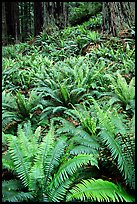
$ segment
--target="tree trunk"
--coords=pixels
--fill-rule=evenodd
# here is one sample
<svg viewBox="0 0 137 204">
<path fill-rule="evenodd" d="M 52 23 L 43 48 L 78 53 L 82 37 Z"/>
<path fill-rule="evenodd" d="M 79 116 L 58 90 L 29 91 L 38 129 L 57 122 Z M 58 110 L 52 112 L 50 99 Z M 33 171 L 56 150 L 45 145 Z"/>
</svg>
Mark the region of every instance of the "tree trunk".
<svg viewBox="0 0 137 204">
<path fill-rule="evenodd" d="M 108 34 L 114 34 L 112 35 L 117 36 L 121 33 L 120 32 L 126 29 L 130 29 L 131 27 L 135 25 L 135 2 L 103 2 L 103 32 L 107 33 Z"/>
<path fill-rule="evenodd" d="M 42 2 L 34 2 L 34 36 L 38 35 L 42 31 L 43 23 L 43 11 Z"/>
<path fill-rule="evenodd" d="M 6 17 L 5 6 L 5 2 L 2 2 L 2 45 L 6 45 L 7 43 L 7 30 Z"/>
<path fill-rule="evenodd" d="M 31 23 L 31 2 L 29 2 L 29 12 L 28 10 L 29 14 L 29 30 L 30 36 L 32 34 Z"/>
<path fill-rule="evenodd" d="M 9 43 L 15 43 L 18 39 L 18 33 L 19 29 L 18 31 L 19 26 L 18 23 L 19 25 L 18 16 L 18 11 L 17 6 L 18 8 L 18 2 L 5 2 L 6 19 L 7 29 L 7 34 L 9 38 Z"/>
<path fill-rule="evenodd" d="M 21 31 L 21 41 L 24 42 L 24 8 L 23 10 L 24 6 L 23 8 L 23 2 L 20 2 L 20 19 L 21 29 L 20 27 Z"/>
<path fill-rule="evenodd" d="M 29 13 L 28 2 L 24 2 L 24 34 L 23 32 L 24 36 L 24 40 L 26 40 L 29 35 Z"/>
<path fill-rule="evenodd" d="M 50 33 L 56 30 L 56 29 L 60 29 L 64 28 L 67 24 L 67 13 L 66 6 L 65 2 L 44 2 L 44 29 L 46 33 Z"/>
<path fill-rule="evenodd" d="M 15 21 L 16 31 L 16 36 L 15 41 L 17 44 L 20 40 L 21 42 L 20 35 L 20 27 L 19 14 L 19 4 L 20 3 L 16 2 L 16 21 L 15 19 L 16 23 Z"/>
<path fill-rule="evenodd" d="M 54 15 L 56 26 L 60 29 L 64 28 L 66 25 L 66 11 L 64 2 L 54 2 Z"/>
</svg>

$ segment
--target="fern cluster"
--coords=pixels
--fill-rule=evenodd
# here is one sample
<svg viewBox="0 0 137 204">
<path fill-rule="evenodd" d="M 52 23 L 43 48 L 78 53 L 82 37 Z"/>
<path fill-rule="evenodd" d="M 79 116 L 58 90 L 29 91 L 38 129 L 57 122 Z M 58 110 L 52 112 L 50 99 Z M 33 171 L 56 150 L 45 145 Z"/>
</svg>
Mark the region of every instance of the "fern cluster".
<svg viewBox="0 0 137 204">
<path fill-rule="evenodd" d="M 125 44 L 119 37 L 105 36 L 89 29 L 100 26 L 101 20 L 101 14 L 80 25 L 57 31 L 51 35 L 41 33 L 36 39 L 33 45 L 22 43 L 12 46 L 3 47 L 2 100 L 2 128 L 3 132 L 2 139 L 2 162 L 3 166 L 2 179 L 2 202 L 67 202 L 71 201 L 94 202 L 117 202 L 124 201 L 129 202 L 134 202 L 135 182 L 135 77 L 134 68 L 135 58 L 134 41 L 131 39 L 125 39 Z"/>
<path fill-rule="evenodd" d="M 56 202 L 65 201 L 67 196 L 67 200 L 73 200 L 74 198 L 82 200 L 88 199 L 99 200 L 107 200 L 111 201 L 120 200 L 131 201 L 134 199 L 128 195 L 125 191 L 114 184 L 113 183 L 100 180 L 95 180 L 96 185 L 103 191 L 98 191 L 91 190 L 88 194 L 87 191 L 88 185 L 91 185 L 92 189 L 92 180 L 82 181 L 85 182 L 84 186 L 81 184 L 75 184 L 76 180 L 76 172 L 85 165 L 89 164 L 98 168 L 98 163 L 97 159 L 96 154 L 86 153 L 77 153 L 67 158 L 68 153 L 65 149 L 70 150 L 66 141 L 67 138 L 63 136 L 58 137 L 55 132 L 52 122 L 50 129 L 46 135 L 42 137 L 42 141 L 40 141 L 41 131 L 41 127 L 38 127 L 34 133 L 31 129 L 31 125 L 29 121 L 27 124 L 24 124 L 24 128 L 19 125 L 18 128 L 18 136 L 10 135 L 11 136 L 5 134 L 4 136 L 7 141 L 8 145 L 8 151 L 5 153 L 10 155 L 6 160 L 6 155 L 3 156 L 3 168 L 8 167 L 6 168 L 11 169 L 18 179 L 17 181 L 3 181 L 3 201 L 12 201 L 10 202 L 18 201 L 33 200 L 37 201 Z M 81 196 L 75 195 L 75 190 L 79 185 L 79 192 Z M 11 167 L 7 165 L 10 159 L 13 162 Z M 26 189 L 28 191 L 24 193 L 19 189 Z M 115 191 L 118 193 L 116 194 L 112 193 Z M 105 191 L 104 185 L 107 187 Z M 61 160 L 62 157 L 66 159 Z M 12 182 L 14 184 L 11 188 Z M 86 196 L 85 198 L 84 193 Z M 95 183 L 94 186 L 95 189 Z"/>
</svg>

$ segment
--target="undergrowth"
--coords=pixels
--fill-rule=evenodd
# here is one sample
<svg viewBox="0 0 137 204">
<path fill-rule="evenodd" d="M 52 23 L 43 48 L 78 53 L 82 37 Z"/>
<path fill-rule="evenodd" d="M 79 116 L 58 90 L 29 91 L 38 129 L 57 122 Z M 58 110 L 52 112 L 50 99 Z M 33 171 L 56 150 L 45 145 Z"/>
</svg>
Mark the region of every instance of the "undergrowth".
<svg viewBox="0 0 137 204">
<path fill-rule="evenodd" d="M 51 35 L 41 33 L 32 45 L 24 43 L 8 46 L 2 48 L 2 130 L 3 134 L 2 143 L 3 158 L 2 175 L 2 196 L 3 202 L 27 202 L 31 201 L 44 202 L 53 202 L 84 201 L 99 202 L 104 201 L 114 202 L 119 201 L 133 202 L 135 195 L 135 56 L 134 39 L 123 39 L 119 37 L 105 36 L 100 32 L 91 29 L 101 26 L 101 15 L 95 17 L 80 25 L 65 28 L 64 30 L 57 31 Z"/>
</svg>

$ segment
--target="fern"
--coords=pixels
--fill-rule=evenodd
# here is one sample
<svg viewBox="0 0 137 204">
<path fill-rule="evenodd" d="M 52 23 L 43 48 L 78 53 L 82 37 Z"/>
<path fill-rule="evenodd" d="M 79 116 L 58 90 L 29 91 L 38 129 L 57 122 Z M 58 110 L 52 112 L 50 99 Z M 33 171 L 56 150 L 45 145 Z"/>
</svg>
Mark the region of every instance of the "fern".
<svg viewBox="0 0 137 204">
<path fill-rule="evenodd" d="M 23 187 L 20 182 L 21 181 L 15 180 L 9 180 L 7 181 L 3 181 L 2 184 L 2 194 L 3 196 L 2 201 L 5 202 L 15 202 L 28 201 L 32 199 L 33 199 L 33 195 L 32 192 L 25 192 L 21 191 Z"/>
<path fill-rule="evenodd" d="M 60 133 L 60 137 L 56 134 L 54 126 L 52 120 L 51 126 L 47 134 L 41 138 L 42 140 L 40 143 L 39 140 L 41 133 L 41 129 L 39 126 L 34 133 L 31 129 L 31 123 L 29 122 L 23 126 L 19 125 L 18 128 L 17 136 L 10 135 L 10 137 L 5 135 L 6 140 L 8 144 L 8 150 L 6 153 L 6 155 L 10 154 L 10 158 L 13 162 L 10 166 L 5 163 L 5 167 L 12 168 L 13 172 L 19 179 L 20 183 L 25 189 L 29 191 L 34 198 L 29 198 L 32 200 L 41 201 L 58 202 L 66 200 L 66 196 L 69 190 L 77 181 L 77 176 L 78 171 L 83 169 L 87 165 L 98 168 L 98 159 L 97 151 L 98 145 L 96 144 L 94 139 L 90 138 L 89 134 L 82 132 L 80 128 L 73 127 L 72 132 L 77 134 L 72 137 L 67 138 L 67 136 Z M 14 201 L 27 199 L 24 194 L 20 193 L 20 195 L 15 187 L 15 190 L 12 195 Z M 95 142 L 96 148 L 93 150 L 89 151 L 89 147 L 93 147 Z M 14 200 L 14 199 L 14 194 L 21 196 Z M 5 156 L 3 162 L 7 162 L 6 157 Z M 81 147 L 81 151 L 78 148 L 79 143 Z M 84 146 L 87 148 L 84 152 Z M 107 191 L 105 199 L 107 200 Z M 113 191 L 113 197 L 115 194 Z M 95 199 L 96 201 L 96 194 Z"/>
<path fill-rule="evenodd" d="M 127 83 L 124 77 L 123 77 L 118 73 L 117 72 L 117 77 L 116 79 L 113 77 L 109 75 L 107 75 L 112 83 L 112 87 L 114 88 L 115 92 L 115 93 L 120 101 L 122 101 L 125 105 L 129 104 L 131 100 L 134 100 L 135 96 L 135 78 L 133 77 L 128 85 Z"/>
<path fill-rule="evenodd" d="M 65 113 L 75 118 L 73 119 L 76 119 L 76 117 L 79 121 L 84 130 L 85 130 L 89 133 L 93 135 L 95 135 L 96 131 L 96 123 L 95 119 L 91 117 L 91 114 L 89 110 L 88 111 L 86 107 L 83 103 L 82 107 L 78 106 L 78 108 L 75 108 L 74 106 L 74 110 L 66 110 Z"/>
<path fill-rule="evenodd" d="M 10 154 L 10 157 L 13 162 L 14 166 L 14 171 L 20 180 L 24 187 L 27 187 L 30 192 L 35 192 L 36 195 L 41 194 L 40 199 L 41 200 L 45 199 L 43 195 L 42 197 L 42 193 L 47 196 L 48 199 L 53 201 L 63 199 L 66 194 L 67 190 L 72 182 L 69 181 L 74 175 L 79 168 L 90 163 L 94 166 L 97 166 L 97 159 L 93 155 L 87 154 L 79 154 L 68 160 L 64 160 L 65 156 L 65 148 L 67 148 L 66 137 L 61 137 L 56 140 L 55 138 L 53 124 L 51 124 L 51 128 L 44 138 L 43 136 L 42 142 L 38 143 L 40 135 L 40 128 L 36 128 L 35 134 L 32 134 L 30 122 L 26 123 L 28 124 L 24 124 L 24 129 L 20 124 L 18 127 L 18 131 L 17 133 L 18 137 L 10 135 L 10 137 L 6 137 L 9 147 L 6 153 L 7 155 Z M 3 162 L 7 162 L 4 159 Z M 10 164 L 8 167 L 10 168 Z"/>
<path fill-rule="evenodd" d="M 67 196 L 67 201 L 72 201 L 75 199 L 82 201 L 91 200 L 89 201 L 96 202 L 100 202 L 104 201 L 111 202 L 117 202 L 121 201 L 132 202 L 134 201 L 134 198 L 125 192 L 125 190 L 115 184 L 111 182 L 100 179 L 94 180 L 96 179 L 87 179 L 89 180 L 84 180 L 80 183 L 75 185 L 70 191 Z"/>
<path fill-rule="evenodd" d="M 94 103 L 96 107 L 97 112 L 97 116 L 99 119 L 99 126 L 100 130 L 99 135 L 100 135 L 101 143 L 107 146 L 110 151 L 112 156 L 114 160 L 117 160 L 118 168 L 121 172 L 126 182 L 130 187 L 134 189 L 135 188 L 134 183 L 135 185 L 135 176 L 134 151 L 135 153 L 134 144 L 134 138 L 130 136 L 128 136 L 129 132 L 128 128 L 125 125 L 121 120 L 121 118 L 118 114 L 116 110 L 112 112 L 109 109 L 107 112 L 102 110 L 94 100 Z"/>
<path fill-rule="evenodd" d="M 83 165 L 90 164 L 94 166 L 98 167 L 97 160 L 93 155 L 80 154 L 76 156 L 75 155 L 72 159 L 68 159 L 60 168 L 54 178 L 53 181 L 58 184 L 59 183 L 64 181 L 69 178 L 69 176 L 73 175 L 77 170 L 77 169 L 82 167 Z"/>
<path fill-rule="evenodd" d="M 48 196 L 49 196 L 50 201 L 57 202 L 59 202 L 65 198 L 69 188 L 70 188 L 70 186 L 74 181 L 74 179 L 69 179 L 71 178 L 67 179 L 61 183 L 60 184 L 58 187 L 53 185 L 55 184 L 53 183 L 51 183 L 49 187 L 50 190 L 47 192 L 49 192 Z"/>
<path fill-rule="evenodd" d="M 32 91 L 31 92 L 29 98 L 26 98 L 25 96 L 18 92 L 15 97 L 13 94 L 9 93 L 6 93 L 4 90 L 3 94 L 2 107 L 2 126 L 4 131 L 6 131 L 10 126 L 14 126 L 19 123 L 26 119 L 30 119 L 32 120 L 35 116 L 35 110 L 39 109 L 43 109 L 42 105 L 41 96 L 38 96 L 36 92 Z"/>
<path fill-rule="evenodd" d="M 24 153 L 20 147 L 19 148 L 19 143 L 16 137 L 14 136 L 9 138 L 8 137 L 9 145 L 9 151 L 14 162 L 14 164 L 16 167 L 16 171 L 18 175 L 25 187 L 28 186 L 29 180 L 29 170 L 31 166 L 31 163 L 25 159 Z"/>
</svg>

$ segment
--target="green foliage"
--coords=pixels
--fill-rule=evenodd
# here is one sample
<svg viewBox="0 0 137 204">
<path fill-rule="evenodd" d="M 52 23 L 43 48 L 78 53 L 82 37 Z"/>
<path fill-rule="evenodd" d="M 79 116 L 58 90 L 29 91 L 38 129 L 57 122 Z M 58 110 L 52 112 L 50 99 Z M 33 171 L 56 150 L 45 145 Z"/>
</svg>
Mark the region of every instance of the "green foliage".
<svg viewBox="0 0 137 204">
<path fill-rule="evenodd" d="M 116 110 L 113 110 L 112 112 L 108 109 L 107 111 L 102 109 L 96 104 L 97 116 L 99 119 L 99 126 L 100 130 L 99 135 L 100 138 L 102 143 L 110 150 L 112 158 L 117 161 L 117 167 L 120 171 L 126 182 L 130 187 L 134 189 L 135 187 L 135 140 L 133 131 L 129 125 L 129 127 L 125 125 L 125 122 L 122 117 L 118 114 Z"/>
<path fill-rule="evenodd" d="M 35 196 L 35 200 L 44 201 L 45 197 L 50 201 L 59 201 L 63 200 L 67 192 L 67 190 L 74 181 L 73 175 L 74 176 L 76 171 L 84 165 L 90 164 L 97 167 L 97 161 L 94 155 L 90 154 L 80 154 L 71 158 L 64 160 L 60 164 L 60 159 L 65 153 L 65 149 L 67 145 L 66 141 L 61 137 L 58 139 L 55 137 L 53 125 L 51 123 L 51 127 L 48 133 L 42 138 L 42 142 L 39 142 L 40 132 L 39 126 L 34 134 L 31 130 L 31 123 L 25 124 L 23 129 L 19 124 L 18 129 L 18 133 L 17 137 L 12 135 L 6 138 L 8 143 L 9 148 L 8 151 L 14 164 L 14 171 L 20 180 L 24 187 L 27 187 L 28 191 L 32 192 Z M 17 197 L 18 191 L 15 198 L 20 200 L 22 198 Z M 39 192 L 42 195 L 39 198 Z M 5 159 L 3 162 L 7 161 Z"/>
<path fill-rule="evenodd" d="M 71 25 L 74 25 L 82 23 L 86 20 L 86 21 L 92 16 L 94 16 L 100 12 L 101 12 L 102 6 L 100 2 L 76 2 L 77 6 L 75 7 L 71 6 L 71 5 L 70 3 L 71 8 L 70 6 L 71 11 L 70 9 L 69 21 Z"/>
<path fill-rule="evenodd" d="M 77 110 L 75 107 L 74 110 L 69 110 L 64 112 L 72 117 L 74 117 L 75 121 L 77 119 L 78 121 L 81 125 L 84 130 L 90 134 L 94 136 L 95 136 L 96 132 L 96 123 L 95 119 L 91 117 L 91 113 L 89 109 L 88 111 L 86 107 L 83 103 L 82 107 L 78 106 Z"/>
<path fill-rule="evenodd" d="M 33 198 L 33 194 L 31 192 L 27 192 L 21 191 L 23 187 L 20 182 L 19 180 L 10 180 L 6 181 L 3 181 L 2 184 L 2 194 L 3 196 L 2 201 L 5 202 L 9 202 L 28 201 L 32 199 Z"/>
<path fill-rule="evenodd" d="M 6 91 L 3 91 L 2 96 L 2 128 L 6 130 L 7 129 L 11 126 L 13 126 L 23 121 L 30 119 L 34 122 L 37 117 L 36 118 L 35 112 L 36 110 L 41 109 L 43 108 L 40 101 L 41 101 L 41 97 L 37 95 L 37 93 L 33 91 L 32 90 L 28 98 L 26 97 L 22 94 L 18 92 L 15 96 L 9 92 L 10 93 L 6 93 Z"/>
<path fill-rule="evenodd" d="M 102 23 L 102 15 L 98 14 L 82 24 L 71 27 L 67 27 L 63 30 L 59 30 L 50 35 L 42 33 L 38 36 L 33 44 L 22 43 L 11 46 L 3 47 L 2 52 L 2 125 L 3 132 L 2 137 L 2 166 L 4 173 L 6 170 L 8 174 L 2 173 L 3 187 L 3 202 L 35 202 L 48 202 L 87 201 L 96 202 L 107 201 L 111 202 L 130 201 L 135 201 L 129 194 L 134 195 L 135 183 L 135 83 L 135 56 L 134 39 L 122 39 L 118 37 L 106 36 L 100 33 L 100 27 Z M 79 7 L 82 12 L 80 16 L 87 10 L 95 9 L 91 7 L 84 9 L 83 5 L 87 3 L 91 5 L 93 3 L 99 6 L 94 2 L 70 2 L 67 4 Z"/>
<path fill-rule="evenodd" d="M 98 142 L 96 137 L 94 137 L 93 133 L 92 135 L 85 131 L 79 123 L 76 122 L 76 120 L 71 119 L 74 123 L 73 125 L 72 122 L 67 121 L 67 120 L 60 117 L 57 118 L 57 117 L 52 120 L 57 121 L 58 121 L 62 123 L 62 126 L 61 124 L 59 128 L 58 126 L 57 132 L 58 134 L 62 134 L 63 133 L 67 134 L 69 138 L 68 142 L 70 151 L 70 154 L 75 155 L 81 154 L 82 153 L 98 155 L 99 151 L 98 151 L 100 146 Z M 75 126 L 75 124 L 79 124 L 78 126 Z"/>
<path fill-rule="evenodd" d="M 118 73 L 117 72 L 117 77 L 116 79 L 113 77 L 109 75 L 107 75 L 109 78 L 112 84 L 113 85 L 111 85 L 114 90 L 117 97 L 118 102 L 119 101 L 122 101 L 126 107 L 131 101 L 133 101 L 135 98 L 135 78 L 133 77 L 130 82 L 131 83 L 127 84 L 126 79 L 123 77 Z"/>
<path fill-rule="evenodd" d="M 94 202 L 100 202 L 104 201 L 111 202 L 117 202 L 121 201 L 132 202 L 134 201 L 134 198 L 126 193 L 124 189 L 121 188 L 121 186 L 118 186 L 111 182 L 105 181 L 101 179 L 96 179 L 98 180 L 92 179 L 88 179 L 90 180 L 84 180 L 80 183 L 75 185 L 70 191 L 70 193 L 67 197 L 67 201 L 73 201 L 73 199 L 76 199 L 82 201 L 88 200 Z"/>
</svg>

